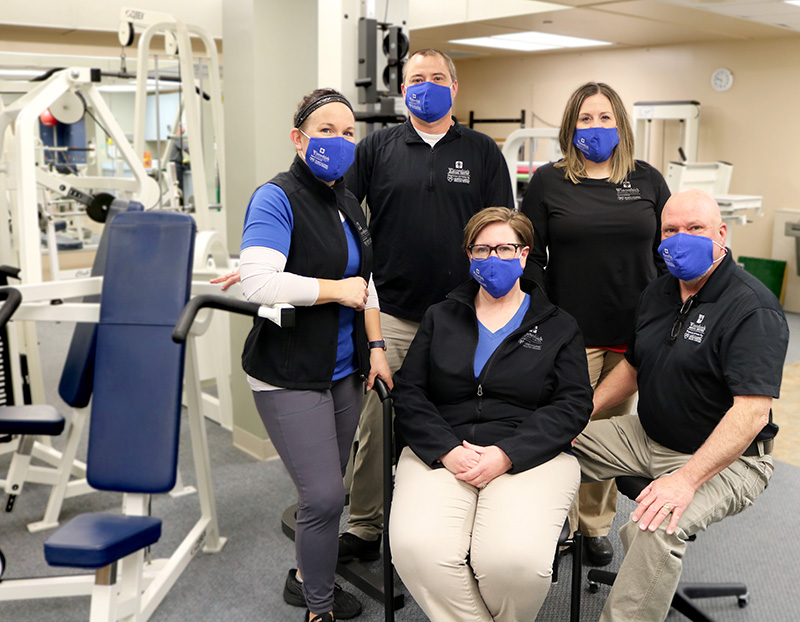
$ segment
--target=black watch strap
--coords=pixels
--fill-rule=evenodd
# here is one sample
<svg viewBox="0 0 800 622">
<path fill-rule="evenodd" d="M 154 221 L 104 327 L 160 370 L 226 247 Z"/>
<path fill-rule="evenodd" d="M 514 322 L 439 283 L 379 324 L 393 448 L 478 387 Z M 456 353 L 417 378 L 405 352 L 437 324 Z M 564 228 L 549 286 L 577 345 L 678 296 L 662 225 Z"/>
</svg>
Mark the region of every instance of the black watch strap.
<svg viewBox="0 0 800 622">
<path fill-rule="evenodd" d="M 368 344 L 370 349 L 379 348 L 383 349 L 385 352 L 386 348 L 386 345 L 384 340 L 378 340 L 374 341 L 370 341 Z"/>
</svg>

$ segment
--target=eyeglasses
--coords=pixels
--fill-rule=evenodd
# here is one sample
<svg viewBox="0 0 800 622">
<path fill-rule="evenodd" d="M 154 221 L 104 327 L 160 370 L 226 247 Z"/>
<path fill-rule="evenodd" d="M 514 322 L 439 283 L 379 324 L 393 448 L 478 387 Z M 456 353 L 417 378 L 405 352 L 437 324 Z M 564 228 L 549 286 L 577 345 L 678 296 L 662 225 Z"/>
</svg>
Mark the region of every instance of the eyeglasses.
<svg viewBox="0 0 800 622">
<path fill-rule="evenodd" d="M 524 248 L 526 245 L 518 243 L 507 243 L 493 246 L 482 244 L 472 244 L 467 247 L 471 254 L 474 260 L 481 261 L 488 259 L 493 250 L 499 258 L 504 260 L 511 259 L 515 257 L 520 248 Z"/>
<path fill-rule="evenodd" d="M 696 302 L 696 295 L 693 295 L 683 302 L 678 315 L 673 324 L 670 333 L 670 344 L 674 343 L 680 333 L 687 318 L 692 308 Z"/>
</svg>

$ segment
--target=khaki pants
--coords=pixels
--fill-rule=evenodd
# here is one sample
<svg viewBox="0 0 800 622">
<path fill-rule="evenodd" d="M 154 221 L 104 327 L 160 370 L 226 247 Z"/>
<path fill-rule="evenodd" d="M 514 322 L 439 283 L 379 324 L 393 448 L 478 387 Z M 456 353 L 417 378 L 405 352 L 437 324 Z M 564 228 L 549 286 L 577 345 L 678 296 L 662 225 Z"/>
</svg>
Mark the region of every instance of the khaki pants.
<svg viewBox="0 0 800 622">
<path fill-rule="evenodd" d="M 667 520 L 654 532 L 640 530 L 630 519 L 620 531 L 626 554 L 601 616 L 600 622 L 659 622 L 664 620 L 669 612 L 671 600 L 680 579 L 687 538 L 728 516 L 736 514 L 750 506 L 766 487 L 773 470 L 771 455 L 742 457 L 698 488 L 689 507 L 684 511 L 674 534 L 666 535 Z M 653 479 L 675 472 L 690 459 L 691 455 L 675 452 L 651 440 L 645 433 L 636 414 L 607 420 L 591 422 L 575 442 L 574 451 L 580 462 L 583 481 L 602 481 L 621 475 L 637 475 Z"/>
<path fill-rule="evenodd" d="M 428 617 L 434 622 L 516 622 L 535 619 L 550 587 L 555 546 L 579 483 L 579 466 L 574 456 L 562 453 L 546 463 L 518 474 L 502 474 L 481 490 L 458 480 L 445 468 L 431 469 L 407 447 L 402 452 L 398 463 L 390 523 L 390 533 L 393 562 L 406 587 Z"/>
<path fill-rule="evenodd" d="M 614 480 L 608 481 L 582 483 L 572 508 L 569 513 L 570 524 L 573 531 L 580 529 L 584 536 L 593 537 L 607 536 L 616 514 L 617 502 L 617 490 Z M 600 383 L 623 358 L 624 354 L 598 348 L 587 348 L 586 351 L 591 385 L 594 390 Z M 614 407 L 594 414 L 593 420 L 600 420 L 631 413 L 635 402 L 635 395 Z"/>
<path fill-rule="evenodd" d="M 381 535 L 383 528 L 383 491 L 382 441 L 383 431 L 382 406 L 376 391 L 369 391 L 363 401 L 357 436 L 358 446 L 353 468 L 349 507 L 350 516 L 347 526 L 347 531 L 364 540 L 374 541 Z M 381 329 L 387 348 L 386 355 L 391 370 L 393 374 L 400 368 L 410 345 L 419 327 L 419 323 L 394 317 L 381 312 Z"/>
</svg>

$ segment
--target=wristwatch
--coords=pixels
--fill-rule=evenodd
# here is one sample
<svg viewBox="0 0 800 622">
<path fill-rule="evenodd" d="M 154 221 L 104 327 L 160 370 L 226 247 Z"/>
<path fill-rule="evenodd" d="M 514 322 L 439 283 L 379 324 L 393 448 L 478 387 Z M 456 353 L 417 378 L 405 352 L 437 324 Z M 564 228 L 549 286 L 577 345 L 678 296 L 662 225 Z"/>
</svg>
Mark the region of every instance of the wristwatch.
<svg viewBox="0 0 800 622">
<path fill-rule="evenodd" d="M 386 345 L 384 340 L 374 340 L 376 341 L 372 341 L 368 342 L 369 348 L 371 349 L 380 348 L 386 351 Z"/>
</svg>

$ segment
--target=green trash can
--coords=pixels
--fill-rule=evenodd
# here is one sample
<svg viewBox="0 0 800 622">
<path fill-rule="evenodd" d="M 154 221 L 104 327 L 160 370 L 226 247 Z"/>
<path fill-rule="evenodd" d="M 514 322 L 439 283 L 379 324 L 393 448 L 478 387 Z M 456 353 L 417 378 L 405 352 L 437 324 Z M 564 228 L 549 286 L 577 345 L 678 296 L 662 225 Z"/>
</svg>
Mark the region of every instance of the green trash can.
<svg viewBox="0 0 800 622">
<path fill-rule="evenodd" d="M 788 275 L 787 270 L 787 262 L 762 258 L 739 256 L 738 262 L 745 270 L 757 278 L 769 288 L 775 295 L 782 305 L 784 300 Z"/>
</svg>

